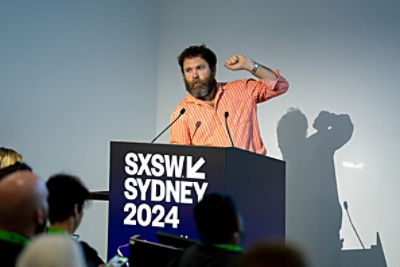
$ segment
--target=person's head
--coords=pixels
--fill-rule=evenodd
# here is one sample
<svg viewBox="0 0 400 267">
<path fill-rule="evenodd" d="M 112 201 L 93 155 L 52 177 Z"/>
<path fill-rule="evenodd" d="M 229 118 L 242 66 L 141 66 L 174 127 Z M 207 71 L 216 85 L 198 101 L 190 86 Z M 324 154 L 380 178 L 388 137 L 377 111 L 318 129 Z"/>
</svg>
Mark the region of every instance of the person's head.
<svg viewBox="0 0 400 267">
<path fill-rule="evenodd" d="M 24 249 L 19 256 L 16 263 L 16 267 L 34 267 L 38 266 L 45 267 L 82 267 L 86 266 L 84 255 L 82 249 L 77 242 L 66 236 L 60 235 L 47 235 L 43 234 L 33 239 Z"/>
<path fill-rule="evenodd" d="M 48 192 L 44 182 L 40 178 L 30 171 L 16 171 L 0 180 L 0 229 L 15 232 L 25 236 L 29 238 L 38 233 L 43 231 L 46 225 L 48 210 L 48 205 L 47 200 Z"/>
<path fill-rule="evenodd" d="M 32 171 L 32 169 L 30 166 L 23 162 L 17 162 L 14 164 L 0 169 L 0 179 L 1 179 L 6 176 L 10 174 L 19 170 L 23 170 Z"/>
<path fill-rule="evenodd" d="M 217 59 L 215 54 L 208 48 L 204 45 L 199 46 L 191 46 L 185 49 L 178 57 L 178 62 L 180 66 L 184 79 L 187 91 L 193 96 L 199 99 L 204 100 L 211 100 L 215 97 L 216 89 L 216 82 L 215 78 L 216 70 L 216 65 Z"/>
<path fill-rule="evenodd" d="M 295 249 L 283 243 L 272 242 L 264 242 L 256 244 L 249 248 L 240 262 L 239 267 L 306 267 L 306 264 L 304 260 L 302 255 Z"/>
<path fill-rule="evenodd" d="M 2 147 L 0 147 L 0 169 L 10 166 L 18 162 L 21 162 L 22 160 L 22 156 L 14 150 Z"/>
<path fill-rule="evenodd" d="M 241 236 L 243 232 L 240 215 L 235 203 L 231 197 L 222 193 L 211 193 L 205 195 L 203 199 L 198 203 L 196 205 L 194 209 L 194 217 L 198 233 L 202 242 L 209 244 L 231 244 L 238 245 L 240 242 Z"/>
<path fill-rule="evenodd" d="M 49 205 L 49 218 L 50 224 L 64 222 L 71 219 L 71 229 L 68 229 L 71 234 L 76 230 L 80 223 L 83 215 L 83 207 L 86 201 L 89 197 L 89 191 L 83 184 L 78 177 L 66 174 L 57 174 L 49 178 L 49 179 L 46 183 L 49 193 L 48 201 Z"/>
</svg>

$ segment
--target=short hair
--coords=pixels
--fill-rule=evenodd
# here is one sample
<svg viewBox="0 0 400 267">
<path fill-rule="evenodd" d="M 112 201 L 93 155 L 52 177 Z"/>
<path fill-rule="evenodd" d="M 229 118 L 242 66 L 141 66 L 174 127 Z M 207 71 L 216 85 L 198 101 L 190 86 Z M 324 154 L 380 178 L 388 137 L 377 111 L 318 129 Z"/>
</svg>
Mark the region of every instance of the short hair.
<svg viewBox="0 0 400 267">
<path fill-rule="evenodd" d="M 28 165 L 26 163 L 20 162 L 18 162 L 14 164 L 7 167 L 3 168 L 0 169 L 0 179 L 1 179 L 8 175 L 17 171 L 27 170 L 28 171 L 32 171 L 32 168 Z"/>
<path fill-rule="evenodd" d="M 211 193 L 204 196 L 204 198 L 198 203 L 196 205 L 194 209 L 194 216 L 198 232 L 201 240 L 207 244 L 211 244 L 226 243 L 238 229 L 237 216 L 238 218 L 239 213 L 235 203 L 231 197 L 222 193 Z"/>
<path fill-rule="evenodd" d="M 183 63 L 186 58 L 191 58 L 199 56 L 203 58 L 208 64 L 210 68 L 214 68 L 215 67 L 217 62 L 217 58 L 214 52 L 208 48 L 207 48 L 205 44 L 200 45 L 202 46 L 191 46 L 185 49 L 178 57 L 178 62 L 180 66 L 182 73 L 184 72 L 183 67 Z"/>
<path fill-rule="evenodd" d="M 71 216 L 75 204 L 78 204 L 78 211 L 81 212 L 84 204 L 89 197 L 89 191 L 83 184 L 78 177 L 66 174 L 56 174 L 49 178 L 49 179 L 46 183 L 49 193 L 48 201 L 49 209 L 49 219 L 50 223 L 61 222 L 67 219 Z"/>
</svg>

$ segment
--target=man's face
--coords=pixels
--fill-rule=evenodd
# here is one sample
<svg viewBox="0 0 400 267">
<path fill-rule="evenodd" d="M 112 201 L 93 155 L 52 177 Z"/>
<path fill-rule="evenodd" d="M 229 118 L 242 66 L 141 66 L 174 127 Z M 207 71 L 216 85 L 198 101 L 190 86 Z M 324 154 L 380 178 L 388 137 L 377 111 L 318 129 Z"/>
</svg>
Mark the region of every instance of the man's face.
<svg viewBox="0 0 400 267">
<path fill-rule="evenodd" d="M 211 70 L 206 60 L 199 56 L 191 58 L 186 58 L 183 63 L 183 71 L 186 88 L 189 93 L 193 96 L 199 99 L 204 100 L 212 100 L 214 96 L 216 88 L 215 73 L 215 69 Z"/>
</svg>

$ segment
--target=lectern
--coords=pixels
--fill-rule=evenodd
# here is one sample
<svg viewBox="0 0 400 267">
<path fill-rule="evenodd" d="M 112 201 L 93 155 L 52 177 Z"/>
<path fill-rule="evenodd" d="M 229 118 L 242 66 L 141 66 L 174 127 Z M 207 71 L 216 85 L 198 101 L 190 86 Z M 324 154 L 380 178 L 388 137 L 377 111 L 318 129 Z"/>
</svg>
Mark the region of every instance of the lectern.
<svg viewBox="0 0 400 267">
<path fill-rule="evenodd" d="M 206 193 L 216 191 L 225 192 L 234 198 L 242 215 L 246 231 L 244 245 L 269 238 L 285 240 L 285 165 L 283 161 L 235 148 L 228 148 L 174 145 L 119 142 L 111 142 L 110 169 L 109 219 L 108 240 L 108 257 L 115 255 L 118 247 L 129 242 L 131 236 L 138 234 L 144 239 L 151 241 L 156 241 L 155 233 L 161 231 L 196 239 L 197 235 L 193 217 L 193 207 Z"/>
</svg>

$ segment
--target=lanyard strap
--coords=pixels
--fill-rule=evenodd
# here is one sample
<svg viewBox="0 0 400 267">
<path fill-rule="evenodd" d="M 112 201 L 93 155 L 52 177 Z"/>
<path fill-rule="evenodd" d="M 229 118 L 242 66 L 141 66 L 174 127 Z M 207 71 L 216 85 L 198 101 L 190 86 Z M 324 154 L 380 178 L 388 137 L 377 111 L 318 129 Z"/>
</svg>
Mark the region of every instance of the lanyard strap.
<svg viewBox="0 0 400 267">
<path fill-rule="evenodd" d="M 238 251 L 240 252 L 244 250 L 240 247 L 235 245 L 223 244 L 214 244 L 214 246 L 228 250 L 233 251 Z"/>
<path fill-rule="evenodd" d="M 61 234 L 67 236 L 68 234 L 63 230 L 58 228 L 52 227 L 48 227 L 47 233 L 48 232 L 50 234 Z"/>
<path fill-rule="evenodd" d="M 28 243 L 29 241 L 30 240 L 26 237 L 16 233 L 3 230 L 0 230 L 0 240 L 2 240 L 17 244 L 21 244 L 24 245 Z"/>
</svg>

